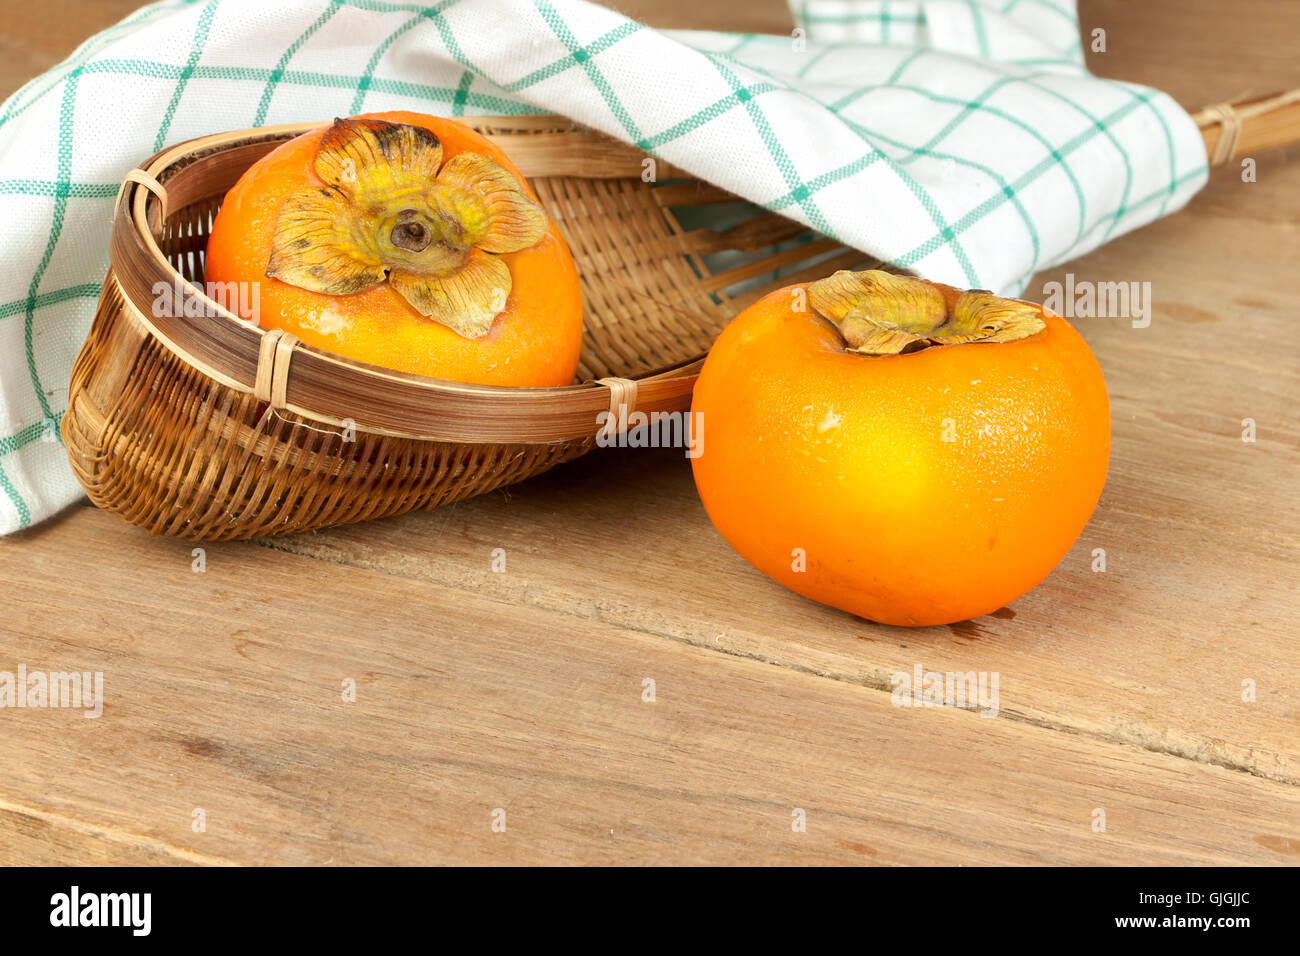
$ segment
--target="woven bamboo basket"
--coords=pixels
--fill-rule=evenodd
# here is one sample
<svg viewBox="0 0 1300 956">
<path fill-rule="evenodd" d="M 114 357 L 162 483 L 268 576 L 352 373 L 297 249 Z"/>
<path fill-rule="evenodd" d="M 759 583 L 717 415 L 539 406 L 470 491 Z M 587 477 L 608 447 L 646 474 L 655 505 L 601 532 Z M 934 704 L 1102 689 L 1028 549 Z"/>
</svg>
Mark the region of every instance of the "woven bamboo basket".
<svg viewBox="0 0 1300 956">
<path fill-rule="evenodd" d="M 275 146 L 319 124 L 272 127 L 198 138 L 158 153 L 126 178 L 116 206 L 107 276 L 89 336 L 74 366 L 62 432 L 73 470 L 93 502 L 152 532 L 205 541 L 285 534 L 438 506 L 514 483 L 584 454 L 596 444 L 599 413 L 623 404 L 629 412 L 686 411 L 703 355 L 728 319 L 751 301 L 781 285 L 878 263 L 779 216 L 759 210 L 661 163 L 650 183 L 643 180 L 645 153 L 556 117 L 487 117 L 463 121 L 499 144 L 525 175 L 568 243 L 578 264 L 585 306 L 584 348 L 576 382 L 563 388 L 505 388 L 474 386 L 397 373 L 312 349 L 281 333 L 242 321 L 203 293 L 205 244 L 222 197 L 248 167 Z"/>
</svg>

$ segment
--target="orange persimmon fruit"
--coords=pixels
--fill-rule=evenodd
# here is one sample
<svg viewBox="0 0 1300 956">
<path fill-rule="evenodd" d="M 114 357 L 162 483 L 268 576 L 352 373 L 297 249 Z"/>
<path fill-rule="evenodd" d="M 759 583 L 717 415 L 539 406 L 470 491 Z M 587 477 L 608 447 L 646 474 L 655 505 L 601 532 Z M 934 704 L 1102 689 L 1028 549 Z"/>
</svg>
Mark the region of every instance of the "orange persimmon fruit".
<svg viewBox="0 0 1300 956">
<path fill-rule="evenodd" d="M 726 541 L 758 570 L 800 594 L 876 622 L 911 626 L 953 623 L 993 612 L 1025 593 L 1048 575 L 1077 539 L 1099 500 L 1109 462 L 1109 407 L 1102 371 L 1083 339 L 1066 321 L 1036 305 L 876 271 L 845 273 L 771 293 L 740 313 L 721 334 L 705 362 L 692 398 L 707 441 L 691 465 L 708 516 Z"/>
<path fill-rule="evenodd" d="M 577 270 L 565 242 L 516 167 L 494 143 L 459 122 L 407 112 L 387 112 L 342 119 L 289 140 L 252 165 L 225 196 L 207 244 L 204 275 L 208 283 L 256 283 L 257 294 L 238 296 L 248 309 L 241 317 L 292 333 L 307 345 L 374 365 L 435 378 L 502 386 L 559 386 L 572 382 L 581 350 L 582 310 Z"/>
</svg>

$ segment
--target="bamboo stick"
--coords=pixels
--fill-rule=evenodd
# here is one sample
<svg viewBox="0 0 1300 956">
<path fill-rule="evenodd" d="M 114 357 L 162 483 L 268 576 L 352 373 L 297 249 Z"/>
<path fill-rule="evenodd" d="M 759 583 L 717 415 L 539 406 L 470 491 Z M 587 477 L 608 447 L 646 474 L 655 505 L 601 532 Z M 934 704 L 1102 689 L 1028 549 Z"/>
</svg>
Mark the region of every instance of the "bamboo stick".
<svg viewBox="0 0 1300 956">
<path fill-rule="evenodd" d="M 1300 142 L 1300 87 L 1289 91 L 1209 106 L 1194 114 L 1193 118 L 1201 129 L 1211 166 L 1221 166 L 1241 156 Z"/>
</svg>

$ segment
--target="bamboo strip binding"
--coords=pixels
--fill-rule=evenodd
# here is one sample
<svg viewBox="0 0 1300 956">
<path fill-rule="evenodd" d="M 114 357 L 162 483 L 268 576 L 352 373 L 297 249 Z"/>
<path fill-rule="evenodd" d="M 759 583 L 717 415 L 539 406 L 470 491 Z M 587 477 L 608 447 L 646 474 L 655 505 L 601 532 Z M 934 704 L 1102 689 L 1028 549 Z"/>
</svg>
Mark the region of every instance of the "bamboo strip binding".
<svg viewBox="0 0 1300 956">
<path fill-rule="evenodd" d="M 1286 92 L 1216 104 L 1203 109 L 1192 117 L 1202 131 L 1210 166 L 1218 167 L 1250 152 L 1266 150 L 1300 141 L 1300 87 Z"/>
</svg>

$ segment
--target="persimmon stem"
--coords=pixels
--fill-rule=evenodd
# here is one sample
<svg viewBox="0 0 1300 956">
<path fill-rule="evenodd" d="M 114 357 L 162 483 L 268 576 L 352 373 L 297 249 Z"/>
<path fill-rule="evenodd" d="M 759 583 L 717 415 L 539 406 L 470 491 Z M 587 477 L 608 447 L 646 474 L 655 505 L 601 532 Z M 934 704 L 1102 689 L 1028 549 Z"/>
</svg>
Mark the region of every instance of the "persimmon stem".
<svg viewBox="0 0 1300 956">
<path fill-rule="evenodd" d="M 326 295 L 349 295 L 386 283 L 419 313 L 470 339 L 485 336 L 508 300 L 514 279 L 502 256 L 538 245 L 548 233 L 547 215 L 516 175 L 483 155 L 465 150 L 444 161 L 442 144 L 436 135 L 421 127 L 364 117 L 338 121 L 322 133 L 312 167 L 326 188 L 310 187 L 290 193 L 280 205 L 265 274 L 288 284 Z"/>
<path fill-rule="evenodd" d="M 1038 307 L 1015 300 L 1001 298 L 982 290 L 960 292 L 950 308 L 946 296 L 938 285 L 908 276 L 898 276 L 875 269 L 862 272 L 841 271 L 808 286 L 809 302 L 815 312 L 837 327 L 849 351 L 867 355 L 897 355 L 937 346 L 1013 342 L 1041 332 L 1046 327 Z"/>
<path fill-rule="evenodd" d="M 390 240 L 396 247 L 415 253 L 421 252 L 427 248 L 432 240 L 432 234 L 425 224 L 415 218 L 416 214 L 414 210 L 404 210 L 400 215 L 399 221 L 393 228 L 390 234 Z"/>
</svg>

